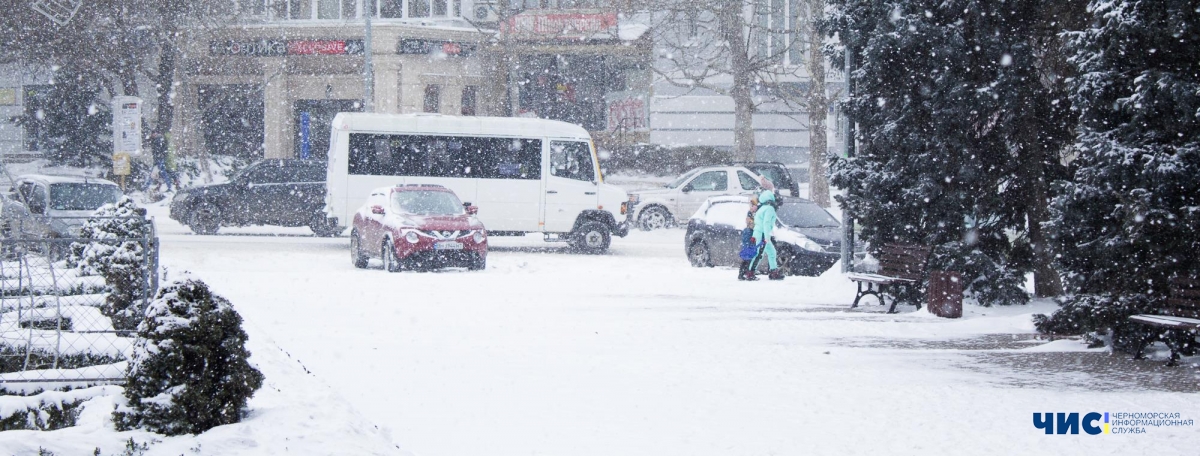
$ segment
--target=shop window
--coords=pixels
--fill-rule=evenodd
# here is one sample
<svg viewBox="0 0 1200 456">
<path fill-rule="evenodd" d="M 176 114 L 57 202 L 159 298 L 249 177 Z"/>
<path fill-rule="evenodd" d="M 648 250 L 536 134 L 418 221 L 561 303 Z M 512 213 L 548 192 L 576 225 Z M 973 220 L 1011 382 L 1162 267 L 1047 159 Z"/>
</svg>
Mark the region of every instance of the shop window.
<svg viewBox="0 0 1200 456">
<path fill-rule="evenodd" d="M 358 17 L 357 12 L 357 0 L 341 0 L 342 5 L 341 10 L 343 20 L 344 19 L 352 19 Z"/>
<path fill-rule="evenodd" d="M 447 9 L 448 5 L 446 0 L 432 0 L 433 16 L 447 16 Z"/>
<path fill-rule="evenodd" d="M 413 18 L 421 18 L 430 16 L 430 0 L 409 0 L 409 6 L 408 17 Z"/>
<path fill-rule="evenodd" d="M 463 88 L 461 100 L 461 114 L 464 116 L 472 116 L 476 115 L 476 108 L 477 88 L 474 86 L 467 86 Z"/>
<path fill-rule="evenodd" d="M 440 112 L 440 86 L 431 84 L 425 87 L 424 96 L 423 111 L 427 113 L 436 113 Z"/>
</svg>

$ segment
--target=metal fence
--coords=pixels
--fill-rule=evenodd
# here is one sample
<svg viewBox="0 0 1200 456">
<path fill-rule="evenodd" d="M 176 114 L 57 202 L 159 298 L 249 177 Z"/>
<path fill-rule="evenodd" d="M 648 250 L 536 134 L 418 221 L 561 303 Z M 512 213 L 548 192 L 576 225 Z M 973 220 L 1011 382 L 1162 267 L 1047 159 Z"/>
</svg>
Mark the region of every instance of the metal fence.
<svg viewBox="0 0 1200 456">
<path fill-rule="evenodd" d="M 158 241 L 152 220 L 139 217 L 75 217 L 20 221 L 21 226 L 13 226 L 11 220 L 0 233 L 0 388 L 7 390 L 30 390 L 123 381 L 125 361 L 132 346 L 134 331 L 158 286 Z M 90 238 L 66 237 L 51 230 L 28 229 L 31 226 L 80 226 L 82 219 L 123 221 L 141 226 L 144 236 Z M 120 268 L 107 268 L 107 276 L 97 273 L 96 258 L 120 258 Z M 68 236 L 78 236 L 78 229 L 67 229 Z"/>
</svg>

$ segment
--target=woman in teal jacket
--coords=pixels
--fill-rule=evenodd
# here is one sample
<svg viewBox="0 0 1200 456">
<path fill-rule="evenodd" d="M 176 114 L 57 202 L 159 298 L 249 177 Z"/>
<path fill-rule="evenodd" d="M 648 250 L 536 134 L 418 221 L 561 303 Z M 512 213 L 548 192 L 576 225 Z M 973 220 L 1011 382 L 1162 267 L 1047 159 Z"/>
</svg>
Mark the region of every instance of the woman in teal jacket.
<svg viewBox="0 0 1200 456">
<path fill-rule="evenodd" d="M 764 190 L 759 197 L 759 208 L 755 214 L 754 225 L 754 239 L 759 243 L 758 253 L 751 265 L 750 271 L 754 271 L 763 255 L 767 256 L 770 280 L 782 280 L 783 276 L 778 267 L 777 254 L 773 241 L 772 236 L 776 221 L 776 207 L 780 204 L 772 190 Z"/>
</svg>

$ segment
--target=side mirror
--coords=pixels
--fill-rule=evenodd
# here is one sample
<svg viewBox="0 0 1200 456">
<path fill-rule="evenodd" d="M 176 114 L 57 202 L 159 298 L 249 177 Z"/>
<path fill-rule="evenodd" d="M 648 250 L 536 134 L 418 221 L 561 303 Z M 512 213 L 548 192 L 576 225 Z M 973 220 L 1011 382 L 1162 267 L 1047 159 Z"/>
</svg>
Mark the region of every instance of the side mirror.
<svg viewBox="0 0 1200 456">
<path fill-rule="evenodd" d="M 464 202 L 463 205 L 467 214 L 471 215 L 475 215 L 478 211 L 478 207 L 473 205 L 469 202 Z"/>
<path fill-rule="evenodd" d="M 371 208 L 372 215 L 373 214 L 381 215 L 385 214 L 385 209 L 381 206 L 376 205 Z"/>
<path fill-rule="evenodd" d="M 688 185 L 684 186 L 681 190 L 681 192 L 686 193 L 688 193 L 692 191 L 693 189 L 692 185 L 689 183 Z"/>
</svg>

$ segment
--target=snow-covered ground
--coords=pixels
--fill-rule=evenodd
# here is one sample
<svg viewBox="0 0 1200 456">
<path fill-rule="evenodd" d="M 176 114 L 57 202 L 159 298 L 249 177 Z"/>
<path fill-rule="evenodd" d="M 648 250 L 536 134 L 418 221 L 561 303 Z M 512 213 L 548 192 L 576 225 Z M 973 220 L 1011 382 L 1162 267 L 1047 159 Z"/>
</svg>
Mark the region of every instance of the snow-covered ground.
<svg viewBox="0 0 1200 456">
<path fill-rule="evenodd" d="M 389 274 L 376 267 L 359 271 L 350 264 L 347 239 L 312 238 L 308 229 L 250 228 L 221 230 L 228 235 L 196 236 L 167 218 L 164 205 L 152 207 L 163 243 L 161 261 L 168 274 L 189 269 L 230 300 L 244 317 L 254 361 L 267 376 L 265 386 L 252 401 L 249 420 L 195 437 L 160 439 L 147 454 L 349 454 L 486 455 L 1045 454 L 1194 454 L 1200 440 L 1196 427 L 1151 428 L 1143 435 L 1046 435 L 1031 422 L 1034 412 L 1179 412 L 1187 419 L 1200 419 L 1200 378 L 1193 367 L 1165 369 L 1158 362 L 1138 364 L 1142 377 L 1114 375 L 1088 367 L 1092 360 L 1111 359 L 1074 341 L 1034 341 L 1030 314 L 1052 311 L 1049 302 L 1009 308 L 968 307 L 962 320 L 945 320 L 908 307 L 900 315 L 886 315 L 878 305 L 850 311 L 855 286 L 834 269 L 820 277 L 742 283 L 731 268 L 692 269 L 683 255 L 682 230 L 638 232 L 614 241 L 610 255 L 573 255 L 537 237 L 492 239 L 487 270 Z M 27 454 L 42 446 L 63 454 L 88 453 L 97 445 L 114 454 L 131 435 L 140 443 L 151 435 L 103 430 L 105 404 L 87 410 L 83 427 L 50 432 L 0 432 L 0 454 Z"/>
</svg>

